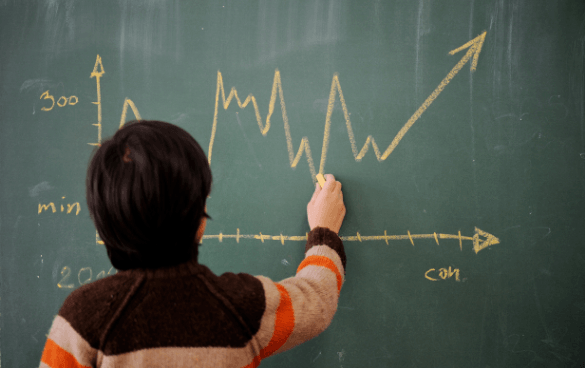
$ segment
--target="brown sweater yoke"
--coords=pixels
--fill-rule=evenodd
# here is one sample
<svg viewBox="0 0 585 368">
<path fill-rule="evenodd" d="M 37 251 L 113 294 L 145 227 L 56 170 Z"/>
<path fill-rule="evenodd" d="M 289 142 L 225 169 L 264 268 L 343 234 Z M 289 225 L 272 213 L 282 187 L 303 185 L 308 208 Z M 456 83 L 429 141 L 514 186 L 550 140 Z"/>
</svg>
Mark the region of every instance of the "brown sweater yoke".
<svg viewBox="0 0 585 368">
<path fill-rule="evenodd" d="M 346 259 L 342 242 L 336 234 L 325 228 L 317 228 L 309 233 L 305 259 L 300 265 L 295 276 L 276 283 L 266 277 L 229 273 L 218 276 L 195 259 L 177 266 L 159 269 L 136 269 L 124 271 L 84 286 L 72 292 L 64 303 L 53 323 L 41 362 L 41 367 L 69 366 L 73 367 L 154 366 L 181 366 L 204 361 L 208 363 L 203 365 L 217 368 L 222 366 L 255 367 L 266 357 L 289 349 L 317 335 L 327 328 L 335 313 L 345 270 Z M 67 360 L 75 365 L 62 365 Z"/>
</svg>

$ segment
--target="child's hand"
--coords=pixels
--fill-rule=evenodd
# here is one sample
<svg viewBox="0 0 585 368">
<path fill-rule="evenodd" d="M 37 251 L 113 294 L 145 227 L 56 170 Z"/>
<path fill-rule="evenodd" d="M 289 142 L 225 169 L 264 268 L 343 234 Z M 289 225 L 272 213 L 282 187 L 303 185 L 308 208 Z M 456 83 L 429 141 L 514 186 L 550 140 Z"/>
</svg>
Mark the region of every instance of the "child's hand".
<svg viewBox="0 0 585 368">
<path fill-rule="evenodd" d="M 346 209 L 343 200 L 343 195 L 341 190 L 342 184 L 336 180 L 332 174 L 325 174 L 326 182 L 322 189 L 317 182 L 315 191 L 307 207 L 308 220 L 311 230 L 316 227 L 325 227 L 337 233 L 339 232 L 341 226 L 346 213 Z"/>
</svg>

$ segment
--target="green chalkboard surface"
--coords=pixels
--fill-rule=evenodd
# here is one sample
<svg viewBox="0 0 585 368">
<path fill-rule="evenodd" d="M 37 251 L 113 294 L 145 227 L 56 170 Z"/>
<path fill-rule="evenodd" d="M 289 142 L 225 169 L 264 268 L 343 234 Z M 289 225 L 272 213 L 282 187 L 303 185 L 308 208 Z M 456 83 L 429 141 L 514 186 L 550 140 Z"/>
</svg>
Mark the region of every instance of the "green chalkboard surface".
<svg viewBox="0 0 585 368">
<path fill-rule="evenodd" d="M 333 173 L 342 184 L 348 214 L 340 232 L 347 251 L 347 274 L 337 313 L 328 330 L 313 340 L 261 363 L 268 367 L 579 367 L 585 360 L 585 25 L 585 2 L 573 0 L 508 0 L 430 1 L 366 0 L 84 1 L 62 0 L 30 1 L 0 0 L 0 177 L 1 367 L 37 367 L 51 322 L 68 293 L 84 284 L 114 273 L 87 212 L 84 187 L 85 173 L 94 146 L 114 133 L 125 121 L 137 118 L 169 121 L 191 132 L 209 156 L 214 182 L 207 205 L 210 216 L 199 258 L 217 274 L 229 271 L 263 275 L 279 280 L 293 275 L 303 257 L 305 233 L 309 230 L 305 211 L 318 173 Z"/>
</svg>

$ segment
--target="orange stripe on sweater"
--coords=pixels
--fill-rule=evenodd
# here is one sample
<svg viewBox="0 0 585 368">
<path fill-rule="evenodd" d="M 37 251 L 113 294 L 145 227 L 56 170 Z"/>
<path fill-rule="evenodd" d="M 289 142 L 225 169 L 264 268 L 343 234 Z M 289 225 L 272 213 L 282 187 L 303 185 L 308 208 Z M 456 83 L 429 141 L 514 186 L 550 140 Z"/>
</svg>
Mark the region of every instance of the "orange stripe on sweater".
<svg viewBox="0 0 585 368">
<path fill-rule="evenodd" d="M 278 349 L 284 345 L 292 333 L 295 323 L 294 310 L 292 305 L 292 301 L 288 292 L 283 285 L 275 284 L 280 294 L 280 301 L 276 313 L 274 332 L 268 345 L 261 350 L 258 356 L 254 357 L 253 361 L 244 368 L 255 368 L 260 364 L 261 360 L 275 353 Z"/>
<path fill-rule="evenodd" d="M 342 285 L 342 277 L 334 262 L 330 258 L 323 256 L 311 255 L 304 259 L 299 266 L 297 270 L 297 273 L 306 267 L 311 265 L 324 267 L 331 270 L 335 273 L 337 280 L 338 293 L 339 293 Z"/>
<path fill-rule="evenodd" d="M 41 360 L 44 363 L 53 368 L 88 368 L 77 361 L 75 357 L 49 338 L 46 343 Z"/>
</svg>

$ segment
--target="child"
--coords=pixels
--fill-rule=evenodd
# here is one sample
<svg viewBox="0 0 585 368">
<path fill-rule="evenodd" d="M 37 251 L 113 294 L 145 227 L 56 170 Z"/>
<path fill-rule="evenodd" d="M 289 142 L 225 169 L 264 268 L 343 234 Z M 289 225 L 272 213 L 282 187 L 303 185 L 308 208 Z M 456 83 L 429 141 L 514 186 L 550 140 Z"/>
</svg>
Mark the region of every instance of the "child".
<svg viewBox="0 0 585 368">
<path fill-rule="evenodd" d="M 328 327 L 337 308 L 339 293 L 344 279 L 346 258 L 343 245 L 338 235 L 345 213 L 341 185 L 329 173 L 323 189 L 318 184 L 307 208 L 310 231 L 305 249 L 306 255 L 295 276 L 276 283 L 266 277 L 227 273 L 217 276 L 197 261 L 198 249 L 208 217 L 205 204 L 211 188 L 212 176 L 205 154 L 197 142 L 184 129 L 159 121 L 136 121 L 128 124 L 98 148 L 89 166 L 86 185 L 89 211 L 107 251 L 108 257 L 119 273 L 83 286 L 69 295 L 53 322 L 41 360 L 40 367 L 257 367 L 262 359 L 289 349 L 318 335 Z"/>
</svg>

